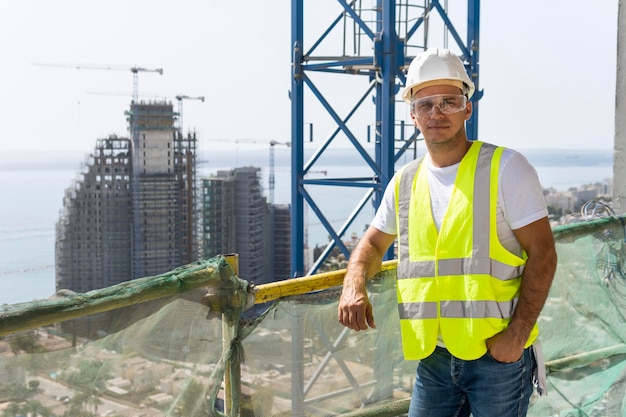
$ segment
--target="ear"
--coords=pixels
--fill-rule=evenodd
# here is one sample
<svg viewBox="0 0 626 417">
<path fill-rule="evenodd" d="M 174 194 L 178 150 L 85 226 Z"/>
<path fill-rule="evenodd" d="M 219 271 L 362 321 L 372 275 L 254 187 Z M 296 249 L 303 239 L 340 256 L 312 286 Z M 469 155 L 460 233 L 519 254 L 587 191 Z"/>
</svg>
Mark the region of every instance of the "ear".
<svg viewBox="0 0 626 417">
<path fill-rule="evenodd" d="M 466 105 L 465 112 L 465 119 L 466 121 L 470 119 L 471 116 L 473 111 L 472 102 L 468 100 Z"/>
</svg>

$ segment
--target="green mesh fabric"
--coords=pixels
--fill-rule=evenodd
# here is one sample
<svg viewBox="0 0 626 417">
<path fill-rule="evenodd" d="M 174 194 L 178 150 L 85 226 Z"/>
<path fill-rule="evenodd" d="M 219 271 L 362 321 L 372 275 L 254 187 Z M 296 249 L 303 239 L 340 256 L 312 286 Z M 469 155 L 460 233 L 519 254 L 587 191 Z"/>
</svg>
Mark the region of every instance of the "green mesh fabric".
<svg viewBox="0 0 626 417">
<path fill-rule="evenodd" d="M 548 397 L 534 399 L 531 409 L 532 416 L 626 416 L 625 388 L 626 368 L 626 271 L 624 265 L 626 250 L 623 218 L 610 218 L 560 227 L 555 232 L 559 259 L 557 273 L 547 302 L 539 321 L 544 353 L 548 367 Z"/>
<path fill-rule="evenodd" d="M 144 279 L 137 291 L 106 289 L 108 298 L 119 294 L 121 307 L 82 317 L 76 313 L 87 309 L 88 300 L 98 300 L 97 293 L 79 297 L 61 309 L 73 319 L 30 329 L 32 315 L 45 316 L 58 307 L 59 300 L 42 300 L 24 305 L 2 306 L 0 330 L 9 323 L 26 323 L 23 330 L 6 332 L 0 343 L 0 416 L 91 416 L 128 417 L 240 415 L 245 416 L 389 416 L 406 414 L 416 363 L 402 360 L 395 292 L 395 269 L 380 274 L 368 284 L 378 329 L 361 332 L 348 331 L 337 322 L 338 288 L 283 299 L 246 310 L 247 283 L 234 276 L 229 266 L 222 261 L 210 260 L 198 270 L 212 270 L 202 280 L 184 275 L 194 273 L 196 266 L 182 268 L 164 276 Z M 564 226 L 554 230 L 559 258 L 557 272 L 550 296 L 538 323 L 548 372 L 548 397 L 532 396 L 529 416 L 626 416 L 625 386 L 626 370 L 626 283 L 624 275 L 624 228 L 621 217 Z M 162 290 L 177 281 L 176 290 Z M 141 295 L 163 292 L 162 297 Z"/>
</svg>

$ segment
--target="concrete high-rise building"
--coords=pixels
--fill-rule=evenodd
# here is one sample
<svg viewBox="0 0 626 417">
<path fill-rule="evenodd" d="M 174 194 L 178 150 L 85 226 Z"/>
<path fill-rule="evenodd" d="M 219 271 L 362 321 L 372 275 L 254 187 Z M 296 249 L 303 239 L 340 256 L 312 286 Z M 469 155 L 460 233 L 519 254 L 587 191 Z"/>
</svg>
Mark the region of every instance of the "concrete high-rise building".
<svg viewBox="0 0 626 417">
<path fill-rule="evenodd" d="M 235 253 L 237 248 L 236 244 L 235 211 L 236 202 L 235 195 L 234 173 L 227 171 L 219 171 L 216 175 L 202 180 L 202 187 L 203 209 L 202 213 L 203 219 L 203 240 L 204 258 L 209 258 L 219 254 L 224 254 Z"/>
<path fill-rule="evenodd" d="M 133 133 L 132 174 L 133 208 L 133 238 L 132 242 L 133 264 L 133 277 L 151 276 L 171 270 L 179 266 L 196 260 L 200 254 L 194 236 L 196 211 L 195 207 L 196 153 L 196 139 L 194 134 L 185 138 L 174 126 L 176 115 L 170 103 L 133 104 L 129 117 L 129 122 Z"/>
<path fill-rule="evenodd" d="M 208 258 L 220 254 L 237 253 L 239 257 L 239 276 L 245 280 L 260 284 L 288 278 L 290 272 L 289 211 L 287 206 L 270 206 L 263 195 L 260 177 L 261 169 L 256 167 L 243 167 L 230 170 L 218 171 L 216 175 L 203 179 L 203 237 L 204 257 Z M 280 235 L 280 245 L 275 244 Z"/>
<path fill-rule="evenodd" d="M 130 279 L 132 275 L 130 246 L 132 225 L 131 158 L 131 141 L 127 138 L 112 137 L 97 140 L 95 149 L 85 162 L 79 176 L 65 194 L 63 201 L 63 208 L 56 227 L 56 288 L 84 292 Z"/>
<path fill-rule="evenodd" d="M 291 214 L 289 205 L 285 204 L 281 204 L 272 206 L 273 226 L 273 241 L 272 245 L 274 254 L 273 259 L 273 276 L 276 280 L 280 280 L 290 278 L 291 274 Z"/>
<path fill-rule="evenodd" d="M 132 138 L 111 137 L 97 141 L 95 149 L 86 162 L 80 176 L 66 192 L 56 232 L 56 288 L 82 292 L 113 285 L 134 278 L 160 274 L 198 259 L 202 254 L 197 233 L 196 186 L 196 134 L 183 137 L 175 126 L 176 115 L 171 103 L 156 102 L 152 103 L 133 103 L 128 114 Z"/>
</svg>

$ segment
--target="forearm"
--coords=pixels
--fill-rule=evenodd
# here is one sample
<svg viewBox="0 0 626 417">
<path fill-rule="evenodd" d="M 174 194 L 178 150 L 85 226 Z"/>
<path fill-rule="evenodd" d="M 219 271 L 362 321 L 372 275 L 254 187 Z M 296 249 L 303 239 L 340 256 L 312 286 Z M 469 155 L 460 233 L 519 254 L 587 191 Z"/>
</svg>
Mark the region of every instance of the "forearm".
<svg viewBox="0 0 626 417">
<path fill-rule="evenodd" d="M 509 331 L 515 335 L 515 339 L 521 342 L 525 343 L 538 319 L 549 293 L 556 267 L 556 261 L 557 259 L 555 250 L 547 250 L 546 252 L 528 258 L 522 278 L 521 283 L 518 301 L 516 308 L 509 326 Z"/>
<path fill-rule="evenodd" d="M 375 328 L 372 307 L 367 294 L 366 286 L 367 280 L 380 270 L 383 257 L 385 252 L 393 242 L 395 236 L 386 234 L 370 226 L 351 254 L 343 283 L 343 287 L 338 306 L 338 319 L 344 325 L 354 330 L 364 330 L 370 327 Z"/>
<path fill-rule="evenodd" d="M 344 280 L 344 285 L 349 284 L 359 287 L 364 287 L 368 279 L 375 275 L 381 268 L 383 258 L 386 252 L 393 243 L 395 236 L 384 233 L 370 226 L 353 251 L 350 256 Z"/>
<path fill-rule="evenodd" d="M 514 230 L 515 235 L 520 244 L 527 254 L 527 260 L 521 280 L 517 303 L 514 313 L 508 326 L 505 330 L 486 341 L 488 350 L 496 360 L 507 363 L 517 361 L 521 356 L 525 345 L 546 301 L 556 268 L 557 257 L 552 233 L 547 216 L 522 228 Z"/>
<path fill-rule="evenodd" d="M 347 283 L 357 287 L 365 286 L 367 280 L 376 274 L 380 270 L 384 253 L 382 255 L 370 242 L 364 241 L 355 248 L 350 257 L 348 264 L 344 281 L 344 286 Z"/>
</svg>

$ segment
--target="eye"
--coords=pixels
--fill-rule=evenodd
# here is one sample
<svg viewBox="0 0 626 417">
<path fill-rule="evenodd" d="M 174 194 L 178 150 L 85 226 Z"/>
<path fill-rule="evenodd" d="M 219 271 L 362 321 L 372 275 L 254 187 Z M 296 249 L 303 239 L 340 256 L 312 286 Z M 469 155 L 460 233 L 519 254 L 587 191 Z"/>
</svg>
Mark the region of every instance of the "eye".
<svg viewBox="0 0 626 417">
<path fill-rule="evenodd" d="M 425 100 L 423 101 L 418 101 L 417 104 L 417 109 L 426 111 L 432 109 L 433 105 L 433 102 L 430 100 Z"/>
<path fill-rule="evenodd" d="M 460 101 L 458 98 L 454 97 L 444 98 L 442 105 L 448 107 L 460 107 Z"/>
</svg>

